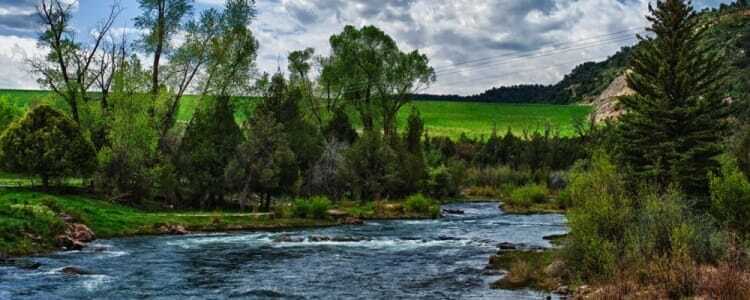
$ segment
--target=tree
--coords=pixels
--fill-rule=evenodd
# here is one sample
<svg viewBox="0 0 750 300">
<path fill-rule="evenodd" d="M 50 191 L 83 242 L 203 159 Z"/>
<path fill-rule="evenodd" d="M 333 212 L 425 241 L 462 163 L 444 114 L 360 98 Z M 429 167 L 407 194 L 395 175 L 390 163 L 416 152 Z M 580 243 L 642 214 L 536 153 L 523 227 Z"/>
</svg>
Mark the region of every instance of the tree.
<svg viewBox="0 0 750 300">
<path fill-rule="evenodd" d="M 426 55 L 415 50 L 409 53 L 399 52 L 392 56 L 387 56 L 386 69 L 384 73 L 385 78 L 380 82 L 377 87 L 379 95 L 379 107 L 383 117 L 383 132 L 387 138 L 393 138 L 397 136 L 396 129 L 396 116 L 398 112 L 403 106 L 411 101 L 414 94 L 436 80 L 435 70 L 429 66 L 429 60 Z"/>
<path fill-rule="evenodd" d="M 305 48 L 307 49 L 290 52 L 288 56 L 288 69 L 290 73 L 290 81 L 294 83 L 299 80 L 304 81 L 308 81 L 308 75 L 312 67 L 311 61 L 315 52 L 313 48 Z"/>
<path fill-rule="evenodd" d="M 209 207 L 215 207 L 222 204 L 227 190 L 227 180 L 225 176 L 225 169 L 231 158 L 235 156 L 235 152 L 243 137 L 239 127 L 234 119 L 234 112 L 228 97 L 217 97 L 215 98 L 206 98 L 194 115 L 185 132 L 180 149 L 177 166 L 180 173 L 186 180 L 192 195 L 192 199 L 197 201 L 202 209 Z"/>
<path fill-rule="evenodd" d="M 261 197 L 261 210 L 266 211 L 270 209 L 271 196 L 292 190 L 296 187 L 299 176 L 294 154 L 288 144 L 283 130 L 283 126 L 274 119 L 273 115 L 263 112 L 259 112 L 246 122 L 244 128 L 246 139 L 239 147 L 236 157 L 230 164 L 227 170 L 227 178 L 233 178 L 234 187 L 241 192 L 241 200 L 247 199 L 249 193 L 258 193 Z"/>
<path fill-rule="evenodd" d="M 358 199 L 365 200 L 370 200 L 375 198 L 382 193 L 386 196 L 393 191 L 398 182 L 399 176 L 398 167 L 398 158 L 397 153 L 384 142 L 381 134 L 376 131 L 367 131 L 344 153 L 344 165 L 343 176 L 349 183 L 353 196 Z"/>
<path fill-rule="evenodd" d="M 324 149 L 324 140 L 318 128 L 308 121 L 302 113 L 300 106 L 303 96 L 302 87 L 297 85 L 293 86 L 288 85 L 282 74 L 278 73 L 272 77 L 271 82 L 265 94 L 264 101 L 257 105 L 256 111 L 263 114 L 270 114 L 283 125 L 283 130 L 289 146 L 295 154 L 300 169 L 303 173 L 308 169 L 318 160 Z"/>
<path fill-rule="evenodd" d="M 413 94 L 424 86 L 435 81 L 435 72 L 428 64 L 429 58 L 415 50 L 409 53 L 401 52 L 393 39 L 377 27 L 367 25 L 358 30 L 352 26 L 346 26 L 343 32 L 330 38 L 332 52 L 331 57 L 325 60 L 321 78 L 323 84 L 343 89 L 343 98 L 353 104 L 360 116 L 366 132 L 373 129 L 375 113 L 382 113 L 384 133 L 389 142 L 396 137 L 395 116 L 400 108 L 411 100 Z"/>
<path fill-rule="evenodd" d="M 156 95 L 160 87 L 160 75 L 159 71 L 161 59 L 164 54 L 169 52 L 172 48 L 172 41 L 174 37 L 182 28 L 182 23 L 183 19 L 191 14 L 193 9 L 192 0 L 137 0 L 142 11 L 141 15 L 135 18 L 135 27 L 146 31 L 139 43 L 147 53 L 153 54 L 153 58 L 151 86 L 151 92 Z"/>
<path fill-rule="evenodd" d="M 29 61 L 32 72 L 38 75 L 38 83 L 58 95 L 69 105 L 72 116 L 75 122 L 79 122 L 79 103 L 88 100 L 87 92 L 96 82 L 102 69 L 96 70 L 95 66 L 99 50 L 120 11 L 118 5 L 113 5 L 106 18 L 100 22 L 95 30 L 92 30 L 92 42 L 90 46 L 85 46 L 75 39 L 75 31 L 71 24 L 72 12 L 76 4 L 75 0 L 71 2 L 56 0 L 43 0 L 37 7 L 37 16 L 43 29 L 38 40 L 39 45 L 49 49 L 48 55 L 43 59 L 33 59 Z"/>
<path fill-rule="evenodd" d="M 723 67 L 720 55 L 715 55 L 710 45 L 701 42 L 705 35 L 707 27 L 702 25 L 690 4 L 679 0 L 656 1 L 656 8 L 649 6 L 651 27 L 649 29 L 656 37 L 641 38 L 641 47 L 635 51 L 630 59 L 630 68 L 634 71 L 627 76 L 628 85 L 635 91 L 636 95 L 621 97 L 621 103 L 628 113 L 622 118 L 619 128 L 620 143 L 619 160 L 631 170 L 630 175 L 633 179 L 651 181 L 665 187 L 671 183 L 678 183 L 689 195 L 705 195 L 707 190 L 707 173 L 719 167 L 715 158 L 721 151 L 721 140 L 727 126 L 725 119 L 729 112 L 723 100 L 723 89 L 726 72 Z"/>
<path fill-rule="evenodd" d="M 409 116 L 407 129 L 403 137 L 403 141 L 392 146 L 397 152 L 399 158 L 400 166 L 399 170 L 400 191 L 403 195 L 416 193 L 423 184 L 428 175 L 427 172 L 424 158 L 423 145 L 421 140 L 424 128 L 424 124 L 416 107 L 413 107 Z"/>
<path fill-rule="evenodd" d="M 395 41 L 381 30 L 374 26 L 365 26 L 359 29 L 349 25 L 339 34 L 330 37 L 331 57 L 324 68 L 323 72 L 328 75 L 337 77 L 337 82 L 343 89 L 343 98 L 354 106 L 362 121 L 365 131 L 370 131 L 374 129 L 375 105 L 377 88 L 383 80 L 386 70 L 386 62 L 388 58 L 397 55 L 398 51 Z"/>
<path fill-rule="evenodd" d="M 350 144 L 356 141 L 358 137 L 357 133 L 349 119 L 349 118 L 344 107 L 339 107 L 333 111 L 333 115 L 332 117 L 323 129 L 323 133 L 327 139 L 341 141 Z"/>
<path fill-rule="evenodd" d="M 0 162 L 6 171 L 30 175 L 37 175 L 41 177 L 44 189 L 48 189 L 50 179 L 74 176 L 87 176 L 95 169 L 95 151 L 93 145 L 83 137 L 78 125 L 69 117 L 62 112 L 47 105 L 41 105 L 32 109 L 3 132 L 0 138 Z"/>
<path fill-rule="evenodd" d="M 136 56 L 131 56 L 128 60 L 122 61 L 113 77 L 110 114 L 108 137 L 109 144 L 101 149 L 98 154 L 99 166 L 97 179 L 99 187 L 109 194 L 126 195 L 136 201 L 147 195 L 151 186 L 151 179 L 149 175 L 149 166 L 154 157 L 156 149 L 157 138 L 156 131 L 148 114 L 150 101 L 149 88 L 149 74 L 142 69 L 140 62 Z"/>
<path fill-rule="evenodd" d="M 155 155 L 157 137 L 156 130 L 151 121 L 148 114 L 151 99 L 149 92 L 149 73 L 143 70 L 141 63 L 137 56 L 133 55 L 129 58 L 119 62 L 112 80 L 112 90 L 109 103 L 109 113 L 107 138 L 109 143 L 98 152 L 99 168 L 97 174 L 97 182 L 100 188 L 109 194 L 126 195 L 136 201 L 147 195 L 151 186 L 151 182 L 149 166 Z"/>
</svg>

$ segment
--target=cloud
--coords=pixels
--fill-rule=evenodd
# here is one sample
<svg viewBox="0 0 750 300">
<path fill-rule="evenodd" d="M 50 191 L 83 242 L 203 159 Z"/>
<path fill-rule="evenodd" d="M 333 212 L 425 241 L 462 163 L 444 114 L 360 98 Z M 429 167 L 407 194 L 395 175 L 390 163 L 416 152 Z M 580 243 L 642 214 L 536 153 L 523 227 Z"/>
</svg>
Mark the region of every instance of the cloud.
<svg viewBox="0 0 750 300">
<path fill-rule="evenodd" d="M 0 74 L 0 87 L 7 88 L 32 89 L 38 89 L 39 87 L 31 74 L 25 61 L 27 58 L 38 57 L 44 54 L 45 51 L 37 46 L 35 39 L 12 36 L 0 36 L 0 65 L 4 69 Z"/>
<path fill-rule="evenodd" d="M 468 94 L 478 93 L 493 86 L 527 83 L 553 83 L 558 81 L 576 65 L 585 61 L 603 58 L 614 53 L 622 46 L 632 44 L 634 39 L 620 40 L 610 38 L 634 33 L 613 34 L 628 29 L 645 27 L 648 0 L 375 0 L 263 0 L 256 2 L 258 14 L 251 27 L 261 46 L 257 64 L 261 71 L 273 72 L 277 69 L 286 70 L 286 56 L 291 51 L 312 47 L 316 49 L 316 54 L 325 55 L 329 53 L 329 37 L 342 31 L 345 25 L 362 26 L 372 24 L 382 29 L 396 40 L 402 50 L 417 49 L 430 57 L 431 64 L 438 69 L 438 82 L 425 92 Z M 20 16 L 33 12 L 33 6 L 39 0 L 0 0 L 0 55 L 4 66 L 9 59 L 8 52 L 13 46 L 6 42 L 9 35 L 31 37 L 34 24 Z M 23 80 L 15 76 L 0 79 L 0 87 L 35 86 L 33 76 L 24 76 Z M 196 0 L 197 9 L 223 5 L 225 0 Z M 718 0 L 694 0 L 696 8 L 718 5 Z M 28 53 L 36 52 L 34 43 L 16 43 Z M 497 57 L 480 64 L 461 64 L 465 62 L 488 57 Z M 117 28 L 113 33 L 124 31 L 128 35 L 138 34 L 133 28 Z M 127 14 L 137 15 L 137 5 L 131 5 Z M 85 28 L 95 25 L 84 22 L 75 26 Z M 536 55 L 555 51 L 560 52 L 552 55 Z M 97 19 L 73 15 L 77 19 Z M 559 51 L 566 48 L 574 50 Z"/>
</svg>

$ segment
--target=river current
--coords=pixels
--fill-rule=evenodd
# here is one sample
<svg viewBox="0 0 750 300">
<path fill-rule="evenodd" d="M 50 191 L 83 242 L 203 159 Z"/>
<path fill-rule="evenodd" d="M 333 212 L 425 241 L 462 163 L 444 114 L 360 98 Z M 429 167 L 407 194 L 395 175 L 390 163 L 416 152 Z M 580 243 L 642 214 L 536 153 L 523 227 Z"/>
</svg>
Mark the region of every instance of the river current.
<svg viewBox="0 0 750 300">
<path fill-rule="evenodd" d="M 541 299 L 548 295 L 528 290 L 509 291 L 492 289 L 488 286 L 503 275 L 485 275 L 483 270 L 499 242 L 521 243 L 547 247 L 551 245 L 542 237 L 567 232 L 564 216 L 552 214 L 542 215 L 513 215 L 501 213 L 496 203 L 445 204 L 444 208 L 464 210 L 464 215 L 449 215 L 439 220 L 413 220 L 369 221 L 362 225 L 266 232 L 238 232 L 195 234 L 180 236 L 147 236 L 99 240 L 91 243 L 87 249 L 104 249 L 55 253 L 30 258 L 43 264 L 37 271 L 0 266 L 0 299 L 60 299 L 77 298 L 118 299 L 145 298 L 170 299 L 212 299 L 235 298 L 264 299 L 340 299 L 345 298 L 372 299 Z M 72 265 L 85 271 L 86 275 L 62 274 L 61 268 Z M 280 236 L 289 236 L 286 242 L 274 241 Z"/>
</svg>

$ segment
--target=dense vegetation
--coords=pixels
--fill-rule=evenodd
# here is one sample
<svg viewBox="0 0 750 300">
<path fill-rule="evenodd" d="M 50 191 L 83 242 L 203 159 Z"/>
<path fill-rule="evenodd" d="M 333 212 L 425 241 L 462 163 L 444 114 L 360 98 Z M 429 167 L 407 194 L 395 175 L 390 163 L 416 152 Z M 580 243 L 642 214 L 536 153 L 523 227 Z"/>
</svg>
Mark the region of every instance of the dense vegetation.
<svg viewBox="0 0 750 300">
<path fill-rule="evenodd" d="M 52 90 L 59 106 L 42 103 L 30 106 L 0 105 L 0 171 L 41 180 L 45 189 L 61 192 L 70 178 L 81 180 L 75 191 L 115 200 L 120 204 L 74 196 L 54 196 L 26 191 L 0 193 L 0 252 L 21 253 L 49 249 L 54 235 L 64 229 L 57 213 L 71 214 L 105 236 L 152 232 L 164 222 L 197 228 L 222 229 L 227 218 L 242 228 L 261 228 L 284 221 L 286 225 L 332 225 L 328 212 L 332 207 L 365 217 L 440 216 L 435 200 L 470 195 L 501 199 L 506 211 L 567 211 L 571 231 L 559 250 L 543 254 L 532 266 L 546 270 L 519 276 L 512 270 L 508 280 L 529 285 L 529 276 L 547 276 L 566 284 L 601 284 L 604 299 L 633 295 L 676 298 L 705 295 L 712 298 L 746 299 L 750 295 L 748 245 L 750 225 L 747 219 L 750 188 L 750 131 L 746 115 L 747 93 L 736 78 L 747 78 L 747 53 L 726 50 L 748 48 L 747 20 L 749 8 L 746 0 L 699 14 L 684 0 L 658 0 L 650 10 L 651 34 L 632 49 L 625 49 L 605 62 L 581 65 L 557 87 L 518 87 L 493 91 L 512 97 L 545 89 L 545 97 L 555 104 L 595 95 L 626 68 L 633 70 L 626 78 L 636 94 L 620 98 L 627 113 L 621 120 L 596 124 L 580 115 L 564 129 L 542 122 L 535 131 L 495 125 L 485 135 L 476 133 L 475 123 L 465 127 L 476 134 L 437 135 L 428 124 L 439 124 L 426 106 L 410 103 L 412 93 L 436 80 L 426 56 L 417 51 L 403 52 L 392 38 L 375 26 L 347 27 L 330 38 L 332 53 L 326 57 L 315 57 L 313 48 L 290 52 L 289 76 L 256 72 L 253 62 L 259 45 L 247 26 L 254 18 L 254 1 L 228 0 L 224 10 L 206 10 L 193 20 L 191 1 L 139 0 L 142 11 L 135 24 L 144 32 L 137 48 L 155 61 L 147 68 L 127 45 L 111 45 L 115 50 L 85 66 L 73 63 L 97 51 L 77 41 L 69 22 L 70 10 L 56 1 L 40 7 L 42 21 L 49 25 L 39 41 L 52 51 L 46 60 L 33 61 L 40 83 Z M 728 47 L 711 47 L 716 31 L 734 31 L 731 37 L 719 35 Z M 168 207 L 204 213 L 155 213 Z M 110 14 L 94 38 L 104 35 L 112 23 Z M 535 106 L 497 106 L 506 109 L 551 109 Z M 176 47 L 177 31 L 185 32 L 185 42 Z M 95 72 L 99 88 L 91 88 L 91 72 Z M 472 104 L 472 109 L 483 110 L 487 104 Z M 311 76 L 314 66 L 320 67 L 317 79 Z M 710 20 L 721 21 L 714 26 L 703 26 Z M 195 105 L 182 115 L 187 102 Z"/>
</svg>

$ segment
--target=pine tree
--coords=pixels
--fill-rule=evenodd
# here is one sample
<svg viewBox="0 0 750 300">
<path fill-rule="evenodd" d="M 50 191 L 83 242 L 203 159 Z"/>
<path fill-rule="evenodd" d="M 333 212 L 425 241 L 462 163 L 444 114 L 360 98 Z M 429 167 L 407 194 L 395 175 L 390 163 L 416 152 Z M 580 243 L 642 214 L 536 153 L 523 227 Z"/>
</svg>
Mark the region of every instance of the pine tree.
<svg viewBox="0 0 750 300">
<path fill-rule="evenodd" d="M 181 175 L 186 178 L 194 200 L 198 200 L 201 208 L 212 207 L 222 204 L 227 185 L 225 174 L 225 169 L 231 158 L 235 155 L 237 147 L 242 141 L 242 134 L 239 127 L 234 119 L 232 106 L 229 102 L 229 97 L 220 97 L 212 98 L 205 98 L 205 102 L 194 115 L 185 132 L 178 159 L 178 165 Z M 204 196 L 208 195 L 207 202 Z"/>
<path fill-rule="evenodd" d="M 628 84 L 637 94 L 620 98 L 623 107 L 629 112 L 622 118 L 618 133 L 621 140 L 618 153 L 620 161 L 625 166 L 634 182 L 645 181 L 665 187 L 676 182 L 687 194 L 699 196 L 707 192 L 707 173 L 719 167 L 715 158 L 721 151 L 720 141 L 727 128 L 726 118 L 729 112 L 722 93 L 726 75 L 719 55 L 715 54 L 708 43 L 702 43 L 707 27 L 701 24 L 689 1 L 676 0 L 656 1 L 656 7 L 649 5 L 651 27 L 647 29 L 656 37 L 640 37 L 642 47 L 633 53 L 629 63 L 631 71 L 627 77 Z"/>
</svg>

